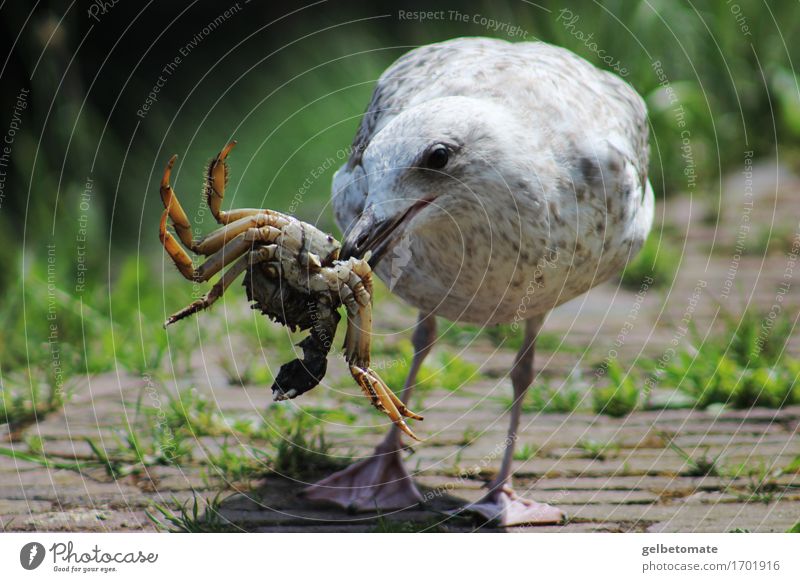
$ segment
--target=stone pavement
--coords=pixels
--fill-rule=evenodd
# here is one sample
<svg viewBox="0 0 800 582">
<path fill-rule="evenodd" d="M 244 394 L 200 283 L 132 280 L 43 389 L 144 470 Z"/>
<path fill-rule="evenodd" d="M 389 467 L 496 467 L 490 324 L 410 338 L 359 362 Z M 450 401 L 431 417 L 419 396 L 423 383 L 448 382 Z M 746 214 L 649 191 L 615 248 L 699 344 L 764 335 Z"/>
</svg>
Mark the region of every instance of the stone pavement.
<svg viewBox="0 0 800 582">
<path fill-rule="evenodd" d="M 560 505 L 571 517 L 566 525 L 525 529 L 536 531 L 728 531 L 739 528 L 754 531 L 785 531 L 800 520 L 800 473 L 772 476 L 772 469 L 786 466 L 800 454 L 800 406 L 777 411 L 762 409 L 713 413 L 686 410 L 640 411 L 620 420 L 591 414 L 524 414 L 519 445 L 535 451 L 529 459 L 515 461 L 515 488 L 533 498 Z M 399 527 L 419 529 L 457 531 L 487 528 L 466 519 L 450 519 L 442 511 L 479 498 L 482 484 L 499 465 L 499 444 L 504 439 L 505 419 L 502 402 L 486 399 L 466 416 L 463 410 L 481 399 L 479 386 L 456 396 L 431 392 L 425 400 L 436 403 L 416 429 L 429 438 L 409 452 L 408 463 L 429 502 L 423 507 L 382 515 L 350 515 L 338 509 L 310 505 L 295 494 L 303 483 L 272 476 L 245 488 L 227 487 L 221 513 L 239 529 L 262 531 L 394 531 Z M 210 487 L 197 463 L 173 467 L 150 467 L 139 475 L 112 480 L 100 469 L 78 472 L 0 457 L 0 522 L 4 530 L 134 531 L 154 528 L 144 511 L 155 502 L 175 507 L 177 501 L 190 499 L 193 491 L 212 498 L 220 487 Z M 82 437 L 111 439 L 125 412 L 115 385 L 113 390 L 98 390 L 91 400 L 75 399 L 62 414 L 52 414 L 37 426 L 47 454 L 55 458 L 91 459 L 92 453 Z M 694 457 L 720 457 L 720 465 L 763 468 L 756 476 L 688 477 L 686 461 L 664 442 L 669 438 Z M 357 456 L 368 454 L 380 430 L 331 425 L 325 428 L 329 442 L 344 444 Z M 214 393 L 221 408 L 234 414 L 269 403 L 264 390 L 224 387 Z M 588 438 L 615 444 L 602 458 L 594 458 L 576 443 Z M 478 427 L 469 444 L 464 442 L 465 426 Z M 133 395 L 140 387 L 132 380 L 121 386 Z M 373 414 L 369 420 L 384 423 Z"/>
</svg>

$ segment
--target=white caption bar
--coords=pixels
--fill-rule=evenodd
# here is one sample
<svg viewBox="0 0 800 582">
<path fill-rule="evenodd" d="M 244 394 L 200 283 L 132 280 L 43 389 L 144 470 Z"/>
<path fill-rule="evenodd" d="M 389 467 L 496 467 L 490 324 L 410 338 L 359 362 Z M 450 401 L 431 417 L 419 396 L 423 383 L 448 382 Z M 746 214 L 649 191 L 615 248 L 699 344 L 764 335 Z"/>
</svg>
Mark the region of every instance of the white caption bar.
<svg viewBox="0 0 800 582">
<path fill-rule="evenodd" d="M 642 580 L 800 580 L 800 537 L 789 534 L 433 534 L 206 534 L 192 536 L 171 534 L 71 534 L 0 533 L 0 570 L 3 580 L 97 579 L 114 580 L 180 579 L 188 575 L 203 579 L 231 580 L 254 575 L 266 580 L 374 581 L 389 582 L 436 576 L 467 580 L 495 577 L 541 579 L 542 575 L 562 580 L 565 575 L 586 575 L 587 579 Z"/>
</svg>

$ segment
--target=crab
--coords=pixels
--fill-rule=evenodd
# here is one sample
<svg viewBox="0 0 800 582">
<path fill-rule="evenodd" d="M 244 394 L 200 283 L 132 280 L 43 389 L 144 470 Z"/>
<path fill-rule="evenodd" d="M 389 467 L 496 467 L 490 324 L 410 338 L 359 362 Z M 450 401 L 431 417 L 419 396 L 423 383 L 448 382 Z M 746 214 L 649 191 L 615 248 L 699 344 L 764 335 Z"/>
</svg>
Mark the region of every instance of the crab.
<svg viewBox="0 0 800 582">
<path fill-rule="evenodd" d="M 197 283 L 206 282 L 224 269 L 224 273 L 205 295 L 169 317 L 165 323 L 165 327 L 213 305 L 241 274 L 245 273 L 244 284 L 251 307 L 293 330 L 310 330 L 309 335 L 298 344 L 304 356 L 282 365 L 272 387 L 273 398 L 277 401 L 295 398 L 318 385 L 326 373 L 328 356 L 340 316 L 337 309 L 342 305 L 346 308 L 347 326 L 342 352 L 353 378 L 372 404 L 412 439 L 419 440 L 406 423 L 405 418 L 422 420 L 421 416 L 410 411 L 370 366 L 370 350 L 372 319 L 372 273 L 368 255 L 362 259 L 339 260 L 340 244 L 334 237 L 297 218 L 274 210 L 248 208 L 225 211 L 221 209 L 229 171 L 226 158 L 237 142 L 231 141 L 209 163 L 205 178 L 204 195 L 212 215 L 222 227 L 199 240 L 195 239 L 188 219 L 170 183 L 171 174 L 177 155 L 169 159 L 161 181 L 160 193 L 165 209 L 160 220 L 159 237 L 164 248 L 183 277 Z M 195 266 L 187 250 L 207 258 L 201 265 Z M 180 243 L 167 228 L 168 218 Z"/>
</svg>

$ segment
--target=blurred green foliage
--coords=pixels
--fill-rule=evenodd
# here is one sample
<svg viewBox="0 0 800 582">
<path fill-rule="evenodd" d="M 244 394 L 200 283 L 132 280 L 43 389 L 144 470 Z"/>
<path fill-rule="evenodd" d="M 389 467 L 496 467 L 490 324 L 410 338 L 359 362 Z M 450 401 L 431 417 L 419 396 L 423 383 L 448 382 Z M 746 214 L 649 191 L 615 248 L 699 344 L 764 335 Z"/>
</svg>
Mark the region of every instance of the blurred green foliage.
<svg viewBox="0 0 800 582">
<path fill-rule="evenodd" d="M 776 408 L 800 403 L 800 361 L 787 354 L 786 347 L 797 323 L 797 316 L 783 312 L 774 317 L 771 313 L 752 308 L 740 314 L 721 313 L 721 332 L 703 337 L 692 326 L 689 347 L 676 352 L 675 358 L 654 369 L 654 376 L 668 386 L 674 386 L 695 399 L 697 406 L 703 408 L 713 404 L 720 404 L 738 408 L 761 406 Z"/>
<path fill-rule="evenodd" d="M 652 288 L 671 288 L 682 257 L 682 249 L 678 248 L 665 236 L 663 232 L 653 231 L 645 242 L 642 248 L 632 261 L 627 264 L 621 276 L 621 282 L 622 286 L 632 291 L 643 293 Z"/>
</svg>

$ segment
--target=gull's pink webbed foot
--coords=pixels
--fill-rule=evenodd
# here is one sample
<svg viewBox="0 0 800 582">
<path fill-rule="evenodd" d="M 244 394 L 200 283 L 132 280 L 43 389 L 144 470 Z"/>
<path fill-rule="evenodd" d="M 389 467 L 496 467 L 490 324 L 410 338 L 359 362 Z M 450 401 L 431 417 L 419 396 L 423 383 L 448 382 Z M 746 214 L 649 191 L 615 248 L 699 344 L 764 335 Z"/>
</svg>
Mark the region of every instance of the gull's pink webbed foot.
<svg viewBox="0 0 800 582">
<path fill-rule="evenodd" d="M 423 499 L 402 461 L 401 452 L 396 444 L 387 442 L 376 448 L 373 455 L 329 476 L 321 481 L 305 489 L 302 493 L 306 499 L 331 502 L 351 511 L 395 510 L 413 507 Z"/>
<path fill-rule="evenodd" d="M 543 525 L 558 524 L 565 521 L 566 515 L 558 508 L 550 505 L 529 500 L 519 496 L 508 485 L 490 493 L 479 502 L 466 506 L 462 511 L 477 513 L 488 521 L 496 522 L 503 527 L 531 525 Z"/>
</svg>

